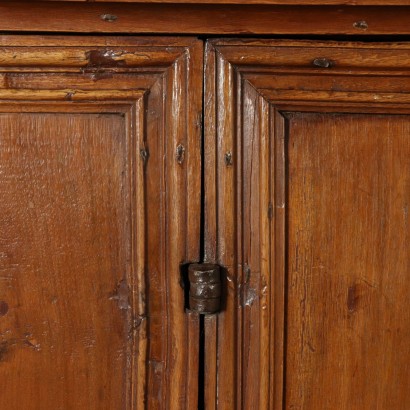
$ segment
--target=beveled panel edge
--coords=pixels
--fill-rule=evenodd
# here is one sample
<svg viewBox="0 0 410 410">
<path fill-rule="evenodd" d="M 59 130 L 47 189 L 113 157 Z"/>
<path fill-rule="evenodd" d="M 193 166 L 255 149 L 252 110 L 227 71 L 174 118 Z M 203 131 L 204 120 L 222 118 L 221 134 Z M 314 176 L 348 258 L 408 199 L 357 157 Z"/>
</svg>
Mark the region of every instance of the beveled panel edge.
<svg viewBox="0 0 410 410">
<path fill-rule="evenodd" d="M 143 133 L 143 124 L 135 123 L 139 112 L 144 112 L 144 92 L 128 92 L 128 101 L 123 97 L 121 101 L 115 101 L 115 90 L 93 91 L 80 96 L 78 104 L 73 104 L 66 98 L 65 90 L 41 90 L 36 93 L 31 91 L 21 90 L 21 93 L 14 93 L 10 90 L 0 90 L 0 113 L 14 113 L 21 114 L 30 113 L 53 114 L 58 113 L 68 115 L 75 113 L 94 115 L 105 113 L 112 115 L 121 115 L 125 124 L 126 151 L 125 155 L 129 157 L 127 161 L 127 169 L 129 188 L 129 218 L 130 222 L 129 237 L 126 241 L 130 243 L 131 253 L 135 253 L 136 244 L 135 237 L 138 231 L 140 253 L 144 255 L 140 248 L 145 248 L 145 234 L 141 226 L 141 216 L 145 211 L 145 204 L 143 195 L 131 194 L 140 190 L 143 185 L 143 179 L 135 179 L 135 161 L 131 160 L 133 149 Z M 130 410 L 139 408 L 135 403 L 144 401 L 144 396 L 137 389 L 140 383 L 136 382 L 135 375 L 143 372 L 145 366 L 146 344 L 147 337 L 146 332 L 145 299 L 144 294 L 146 293 L 144 277 L 144 269 L 141 269 L 142 258 L 136 259 L 131 257 L 126 266 L 126 280 L 127 290 L 130 294 L 129 300 L 132 301 L 126 313 L 127 317 L 128 337 L 126 341 L 126 349 L 128 358 L 124 360 L 125 376 L 125 398 L 126 408 Z M 91 102 L 92 97 L 99 97 L 104 98 L 104 102 L 99 101 Z M 109 101 L 110 95 L 114 95 L 113 99 Z M 139 219 L 135 215 L 137 210 L 139 214 Z M 141 395 L 136 399 L 135 394 Z M 86 103 L 80 102 L 85 99 Z M 17 104 L 12 104 L 15 100 Z"/>
<path fill-rule="evenodd" d="M 158 48 L 169 49 L 170 48 L 179 48 L 182 50 L 193 45 L 197 39 L 193 37 L 164 35 L 159 37 L 145 36 L 131 36 L 124 36 L 112 34 L 108 36 L 103 36 L 92 33 L 85 35 L 75 35 L 63 36 L 56 33 L 46 34 L 33 34 L 28 37 L 17 34 L 3 32 L 0 36 L 0 47 L 20 47 L 23 49 L 44 49 L 51 48 L 65 50 L 68 48 L 75 48 L 80 49 L 92 47 L 106 48 L 109 47 L 126 47 L 133 50 L 143 48 L 150 50 L 154 50 Z M 81 9 L 82 5 L 74 4 L 72 6 Z M 8 5 L 17 5 L 13 2 Z M 0 6 L 6 4 L 3 1 Z M 50 9 L 50 3 L 47 8 Z M 33 4 L 33 1 L 28 4 Z M 43 7 L 47 5 L 43 4 Z"/>
<path fill-rule="evenodd" d="M 134 101 L 143 97 L 146 91 L 144 90 L 138 90 L 128 91 L 124 90 L 120 91 L 116 90 L 85 90 L 87 91 L 72 89 L 49 90 L 15 89 L 0 89 L 0 100 L 23 101 L 65 101 L 69 102 L 80 101 L 102 101 L 106 102 L 119 101 Z"/>
</svg>

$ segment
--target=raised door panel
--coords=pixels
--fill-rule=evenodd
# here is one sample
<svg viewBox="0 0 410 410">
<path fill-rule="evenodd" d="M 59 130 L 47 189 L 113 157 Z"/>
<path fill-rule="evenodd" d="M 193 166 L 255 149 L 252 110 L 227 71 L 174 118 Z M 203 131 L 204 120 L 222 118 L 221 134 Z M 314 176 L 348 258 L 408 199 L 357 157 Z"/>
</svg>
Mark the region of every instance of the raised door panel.
<svg viewBox="0 0 410 410">
<path fill-rule="evenodd" d="M 0 408 L 16 409 L 126 409 L 195 408 L 197 397 L 198 318 L 184 312 L 183 290 L 180 286 L 179 264 L 199 258 L 200 188 L 201 43 L 193 39 L 29 37 L 2 37 L 3 45 L 0 74 L 0 377 L 3 381 Z"/>
<path fill-rule="evenodd" d="M 206 395 L 210 409 L 264 409 L 343 410 L 379 408 L 406 409 L 409 401 L 410 320 L 408 294 L 410 287 L 410 265 L 408 211 L 410 196 L 410 119 L 409 46 L 405 44 L 378 44 L 235 40 L 218 40 L 208 44 L 206 56 L 206 115 L 205 192 L 206 262 L 220 262 L 225 268 L 225 310 L 217 317 L 206 317 Z"/>
<path fill-rule="evenodd" d="M 408 205 L 410 197 L 410 116 L 337 114 L 331 115 L 304 113 L 289 119 L 289 144 L 287 149 L 289 165 L 288 206 L 287 340 L 285 357 L 286 403 L 287 408 L 332 408 L 349 409 L 380 408 L 405 409 L 409 403 L 410 373 L 407 365 L 409 358 L 410 319 L 408 296 L 410 286 Z"/>
</svg>

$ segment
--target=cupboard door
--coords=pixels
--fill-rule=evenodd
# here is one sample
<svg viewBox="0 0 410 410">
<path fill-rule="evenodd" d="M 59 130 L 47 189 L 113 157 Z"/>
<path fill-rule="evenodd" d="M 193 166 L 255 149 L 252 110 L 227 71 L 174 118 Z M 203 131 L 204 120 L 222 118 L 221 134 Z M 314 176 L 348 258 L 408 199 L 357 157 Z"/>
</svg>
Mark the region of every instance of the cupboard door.
<svg viewBox="0 0 410 410">
<path fill-rule="evenodd" d="M 206 262 L 220 262 L 225 268 L 225 309 L 220 315 L 206 318 L 206 395 L 209 409 L 291 409 L 318 410 L 407 409 L 410 401 L 410 306 L 408 297 L 410 290 L 409 204 L 410 200 L 410 46 L 406 44 L 380 44 L 254 40 L 219 40 L 208 43 L 206 54 L 206 114 L 205 191 Z"/>
<path fill-rule="evenodd" d="M 50 409 L 179 409 L 196 407 L 198 328 L 197 317 L 184 313 L 183 290 L 180 286 L 179 263 L 198 260 L 200 220 L 200 139 L 202 43 L 190 38 L 50 37 L 2 36 L 0 40 L 2 49 L 0 67 L 0 375 L 1 382 L 0 408 L 13 410 Z"/>
</svg>

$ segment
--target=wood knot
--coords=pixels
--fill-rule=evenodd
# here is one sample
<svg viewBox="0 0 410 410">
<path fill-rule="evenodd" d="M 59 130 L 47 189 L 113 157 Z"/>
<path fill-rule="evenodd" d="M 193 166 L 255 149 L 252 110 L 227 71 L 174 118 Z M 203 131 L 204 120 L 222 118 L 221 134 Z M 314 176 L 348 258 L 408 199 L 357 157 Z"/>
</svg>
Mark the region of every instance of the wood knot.
<svg viewBox="0 0 410 410">
<path fill-rule="evenodd" d="M 0 301 L 0 317 L 4 316 L 8 313 L 9 307 L 7 303 L 8 302 L 2 301 Z"/>
<path fill-rule="evenodd" d="M 347 302 L 347 306 L 350 313 L 352 313 L 356 311 L 359 297 L 357 293 L 357 289 L 356 285 L 353 285 L 348 288 Z"/>
</svg>

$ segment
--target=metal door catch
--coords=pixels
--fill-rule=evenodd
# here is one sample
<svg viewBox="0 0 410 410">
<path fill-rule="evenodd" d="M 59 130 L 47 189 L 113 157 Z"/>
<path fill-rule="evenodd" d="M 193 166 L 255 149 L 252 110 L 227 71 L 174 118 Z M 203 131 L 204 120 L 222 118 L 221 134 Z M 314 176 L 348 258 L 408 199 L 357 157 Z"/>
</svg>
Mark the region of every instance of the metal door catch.
<svg viewBox="0 0 410 410">
<path fill-rule="evenodd" d="M 189 266 L 188 270 L 189 286 L 190 284 L 189 295 L 189 306 L 190 310 L 203 314 L 210 314 L 217 313 L 221 308 L 221 280 L 220 267 L 217 265 L 203 263 L 205 264 L 193 264 Z"/>
</svg>

